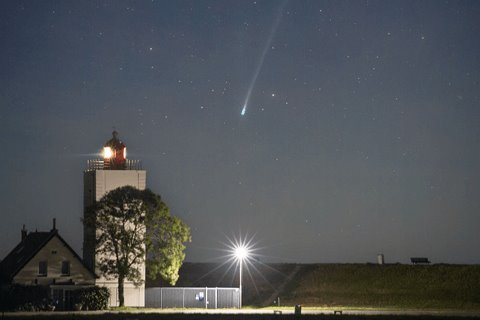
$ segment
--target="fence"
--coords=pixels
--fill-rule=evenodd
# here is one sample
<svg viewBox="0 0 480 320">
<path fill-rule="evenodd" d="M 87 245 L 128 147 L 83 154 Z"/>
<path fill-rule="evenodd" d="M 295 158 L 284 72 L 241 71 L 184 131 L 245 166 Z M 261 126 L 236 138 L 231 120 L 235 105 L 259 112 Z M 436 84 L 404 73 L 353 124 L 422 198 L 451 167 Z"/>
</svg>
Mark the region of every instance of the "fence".
<svg viewBox="0 0 480 320">
<path fill-rule="evenodd" d="M 145 307 L 156 308 L 206 308 L 210 309 L 225 308 L 239 308 L 240 302 L 240 293 L 239 288 L 217 288 L 200 287 L 196 288 L 186 287 L 159 287 L 155 288 L 146 288 L 145 293 Z"/>
</svg>

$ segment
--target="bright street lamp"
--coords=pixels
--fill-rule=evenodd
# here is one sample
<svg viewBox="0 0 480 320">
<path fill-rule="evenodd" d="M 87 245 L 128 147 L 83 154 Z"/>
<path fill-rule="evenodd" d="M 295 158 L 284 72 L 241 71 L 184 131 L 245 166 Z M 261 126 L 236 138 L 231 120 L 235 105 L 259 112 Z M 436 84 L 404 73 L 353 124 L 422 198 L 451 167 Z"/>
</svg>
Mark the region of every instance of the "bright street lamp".
<svg viewBox="0 0 480 320">
<path fill-rule="evenodd" d="M 235 252 L 234 253 L 235 257 L 239 260 L 242 260 L 248 257 L 249 251 L 247 247 L 241 246 L 239 246 L 235 248 Z"/>
<path fill-rule="evenodd" d="M 243 265 L 243 261 L 248 258 L 249 253 L 249 249 L 243 245 L 239 245 L 234 248 L 234 255 L 237 260 L 239 264 L 239 289 L 240 293 L 239 304 L 239 308 L 242 308 L 242 277 Z"/>
</svg>

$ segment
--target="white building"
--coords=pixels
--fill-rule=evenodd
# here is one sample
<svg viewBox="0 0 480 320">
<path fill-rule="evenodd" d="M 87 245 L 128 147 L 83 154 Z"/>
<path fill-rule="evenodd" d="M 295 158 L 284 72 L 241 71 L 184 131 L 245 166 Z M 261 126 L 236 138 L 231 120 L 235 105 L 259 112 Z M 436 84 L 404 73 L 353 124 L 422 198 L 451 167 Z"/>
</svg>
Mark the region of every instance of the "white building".
<svg viewBox="0 0 480 320">
<path fill-rule="evenodd" d="M 140 162 L 135 160 L 128 160 L 126 157 L 126 146 L 118 139 L 118 133 L 114 130 L 113 137 L 103 147 L 103 160 L 89 160 L 87 169 L 84 173 L 84 212 L 90 206 L 101 199 L 105 194 L 117 188 L 124 186 L 132 186 L 143 191 L 146 187 L 146 171 L 140 169 Z M 84 227 L 83 258 L 85 264 L 93 270 L 101 277 L 96 280 L 96 285 L 109 288 L 110 292 L 110 306 L 118 306 L 119 302 L 118 293 L 118 279 L 107 279 L 101 276 L 101 273 L 97 264 L 98 258 L 95 254 L 95 240 L 96 230 Z M 145 305 L 145 265 L 141 265 L 143 285 L 136 287 L 131 281 L 125 280 L 124 289 L 125 306 L 142 307 Z"/>
</svg>

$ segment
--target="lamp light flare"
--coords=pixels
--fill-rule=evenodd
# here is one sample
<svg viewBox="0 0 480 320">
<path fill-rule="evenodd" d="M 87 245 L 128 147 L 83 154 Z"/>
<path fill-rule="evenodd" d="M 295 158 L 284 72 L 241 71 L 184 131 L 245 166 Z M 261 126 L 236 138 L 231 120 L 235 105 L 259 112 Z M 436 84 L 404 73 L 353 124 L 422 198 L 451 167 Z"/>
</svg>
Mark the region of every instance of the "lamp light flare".
<svg viewBox="0 0 480 320">
<path fill-rule="evenodd" d="M 113 154 L 113 152 L 111 148 L 109 147 L 104 147 L 103 150 L 103 156 L 105 159 L 109 159 L 112 158 Z"/>
<path fill-rule="evenodd" d="M 234 254 L 237 259 L 242 260 L 243 260 L 248 257 L 249 253 L 249 251 L 247 247 L 243 246 L 239 246 L 234 249 Z"/>
<path fill-rule="evenodd" d="M 244 116 L 246 112 L 246 106 L 247 108 L 246 103 L 243 107 L 242 112 L 241 110 L 241 115 Z"/>
</svg>

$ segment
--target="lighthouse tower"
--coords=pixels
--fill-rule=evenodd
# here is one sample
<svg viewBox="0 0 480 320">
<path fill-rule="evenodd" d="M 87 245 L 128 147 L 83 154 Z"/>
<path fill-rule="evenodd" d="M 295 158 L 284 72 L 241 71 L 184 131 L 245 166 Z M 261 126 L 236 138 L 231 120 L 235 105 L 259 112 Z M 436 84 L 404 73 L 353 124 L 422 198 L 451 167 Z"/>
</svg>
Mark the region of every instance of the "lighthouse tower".
<svg viewBox="0 0 480 320">
<path fill-rule="evenodd" d="M 107 193 L 117 188 L 125 186 L 132 186 L 143 191 L 146 187 L 146 171 L 141 169 L 141 164 L 139 160 L 133 160 L 127 159 L 126 145 L 120 140 L 116 131 L 113 131 L 113 137 L 104 144 L 102 152 L 103 159 L 88 160 L 87 164 L 87 168 L 84 173 L 84 214 L 86 214 L 86 209 L 100 199 Z M 83 254 L 84 263 L 97 273 L 97 275 L 101 275 L 97 261 L 99 260 L 95 253 L 96 240 L 95 242 L 96 229 L 84 227 Z M 125 306 L 143 307 L 145 302 L 144 294 L 145 290 L 144 284 L 138 287 L 134 286 L 133 282 L 125 281 L 124 290 Z M 96 280 L 96 285 L 109 288 L 110 292 L 110 306 L 118 306 L 119 301 L 118 296 L 118 279 L 106 279 L 102 276 Z M 142 279 L 145 280 L 145 266 L 142 266 Z"/>
</svg>

